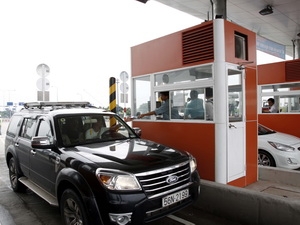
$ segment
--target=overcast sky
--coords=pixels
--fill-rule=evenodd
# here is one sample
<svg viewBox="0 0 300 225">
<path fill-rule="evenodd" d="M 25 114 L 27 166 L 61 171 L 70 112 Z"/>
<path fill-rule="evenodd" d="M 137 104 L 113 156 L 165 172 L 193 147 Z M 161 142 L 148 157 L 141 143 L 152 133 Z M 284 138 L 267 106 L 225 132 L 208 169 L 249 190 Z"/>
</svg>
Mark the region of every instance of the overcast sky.
<svg viewBox="0 0 300 225">
<path fill-rule="evenodd" d="M 36 101 L 37 81 L 40 77 L 36 71 L 37 65 L 44 63 L 50 67 L 50 74 L 46 77 L 50 82 L 51 100 L 87 100 L 98 106 L 108 106 L 109 102 L 109 78 L 114 76 L 118 79 L 121 72 L 126 71 L 130 76 L 130 47 L 173 32 L 198 24 L 201 20 L 163 5 L 155 1 L 149 1 L 145 4 L 132 0 L 11 0 L 0 2 L 0 27 L 1 33 L 0 40 L 0 56 L 1 92 L 1 104 L 10 101 Z"/>
<path fill-rule="evenodd" d="M 1 79 L 0 106 L 9 101 L 17 102 L 36 101 L 37 81 L 40 77 L 37 73 L 36 69 L 39 64 L 44 63 L 50 67 L 50 72 L 47 78 L 50 82 L 50 101 L 56 101 L 87 100 L 97 106 L 109 106 L 109 77 L 120 78 L 121 71 L 127 71 L 130 77 L 130 47 L 192 26 L 201 23 L 201 20 L 151 0 L 145 4 L 132 0 L 7 0 L 0 2 L 0 69 Z"/>
</svg>

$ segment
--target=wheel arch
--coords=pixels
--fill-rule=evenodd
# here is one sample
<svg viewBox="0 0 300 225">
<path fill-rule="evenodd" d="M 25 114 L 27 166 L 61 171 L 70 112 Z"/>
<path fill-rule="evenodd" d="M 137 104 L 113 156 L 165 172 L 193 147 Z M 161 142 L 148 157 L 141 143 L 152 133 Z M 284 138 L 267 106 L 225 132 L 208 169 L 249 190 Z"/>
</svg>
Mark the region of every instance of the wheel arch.
<svg viewBox="0 0 300 225">
<path fill-rule="evenodd" d="M 16 166 L 18 173 L 23 174 L 19 163 L 19 159 L 17 155 L 13 149 L 9 148 L 6 152 L 5 158 L 7 166 L 9 166 L 9 162 L 11 158 L 14 158 L 15 160 Z"/>
<path fill-rule="evenodd" d="M 77 171 L 71 168 L 66 168 L 62 170 L 61 170 L 57 178 L 56 185 L 57 183 L 56 190 L 56 194 L 59 205 L 60 206 L 61 197 L 65 190 L 70 189 L 72 189 L 78 196 L 81 199 L 88 214 L 93 216 L 89 216 L 90 223 L 93 224 L 103 224 L 102 221 L 100 212 L 93 192 L 88 183 L 81 174 Z"/>
<path fill-rule="evenodd" d="M 266 153 L 266 154 L 271 156 L 273 158 L 271 159 L 274 163 L 276 168 L 277 166 L 277 159 L 276 158 L 271 152 L 261 148 L 258 149 L 258 153 L 259 155 L 260 151 Z"/>
</svg>

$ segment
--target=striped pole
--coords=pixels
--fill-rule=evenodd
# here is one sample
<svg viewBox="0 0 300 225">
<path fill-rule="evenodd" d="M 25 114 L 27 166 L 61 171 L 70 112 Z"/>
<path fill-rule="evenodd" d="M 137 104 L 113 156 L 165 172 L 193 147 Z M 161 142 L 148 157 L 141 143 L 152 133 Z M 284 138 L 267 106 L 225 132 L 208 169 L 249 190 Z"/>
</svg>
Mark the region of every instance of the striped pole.
<svg viewBox="0 0 300 225">
<path fill-rule="evenodd" d="M 116 112 L 116 79 L 114 77 L 110 77 L 109 84 L 109 107 L 110 111 L 114 112 L 115 114 Z M 110 121 L 110 126 L 114 126 L 116 124 L 116 120 L 113 118 L 111 118 Z"/>
</svg>

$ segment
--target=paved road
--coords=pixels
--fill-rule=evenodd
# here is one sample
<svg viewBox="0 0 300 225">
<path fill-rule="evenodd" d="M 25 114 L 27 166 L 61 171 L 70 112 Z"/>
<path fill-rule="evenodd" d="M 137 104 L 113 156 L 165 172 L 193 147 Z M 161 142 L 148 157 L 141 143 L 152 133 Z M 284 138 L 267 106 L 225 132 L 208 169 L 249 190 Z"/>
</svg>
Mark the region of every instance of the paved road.
<svg viewBox="0 0 300 225">
<path fill-rule="evenodd" d="M 8 174 L 8 169 L 5 162 L 4 153 L 4 138 L 7 125 L 2 123 L 2 135 L 0 135 L 0 225 L 62 225 L 61 219 L 58 208 L 51 206 L 29 190 L 25 193 L 16 193 L 11 190 Z M 203 225 L 240 225 L 240 224 L 229 221 L 225 219 L 219 218 L 199 210 L 193 207 L 188 207 L 188 208 L 168 217 L 159 220 L 148 224 L 151 225 Z"/>
</svg>

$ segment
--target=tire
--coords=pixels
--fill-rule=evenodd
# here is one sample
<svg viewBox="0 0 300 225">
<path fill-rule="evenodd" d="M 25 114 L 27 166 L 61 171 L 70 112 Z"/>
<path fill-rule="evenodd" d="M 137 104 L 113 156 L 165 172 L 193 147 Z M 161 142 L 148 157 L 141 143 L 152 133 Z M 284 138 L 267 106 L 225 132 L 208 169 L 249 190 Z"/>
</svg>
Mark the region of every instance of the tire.
<svg viewBox="0 0 300 225">
<path fill-rule="evenodd" d="M 63 192 L 60 202 L 60 210 L 63 221 L 65 225 L 88 225 L 88 223 L 87 214 L 82 201 L 80 197 L 72 189 L 68 189 Z"/>
<path fill-rule="evenodd" d="M 25 192 L 27 188 L 26 186 L 19 181 L 19 179 L 21 176 L 18 172 L 15 159 L 13 158 L 15 157 L 11 157 L 9 161 L 9 177 L 11 185 L 11 188 L 16 192 Z"/>
<path fill-rule="evenodd" d="M 258 157 L 258 165 L 265 166 L 276 167 L 276 164 L 274 159 L 271 154 L 263 150 L 259 150 Z"/>
</svg>

